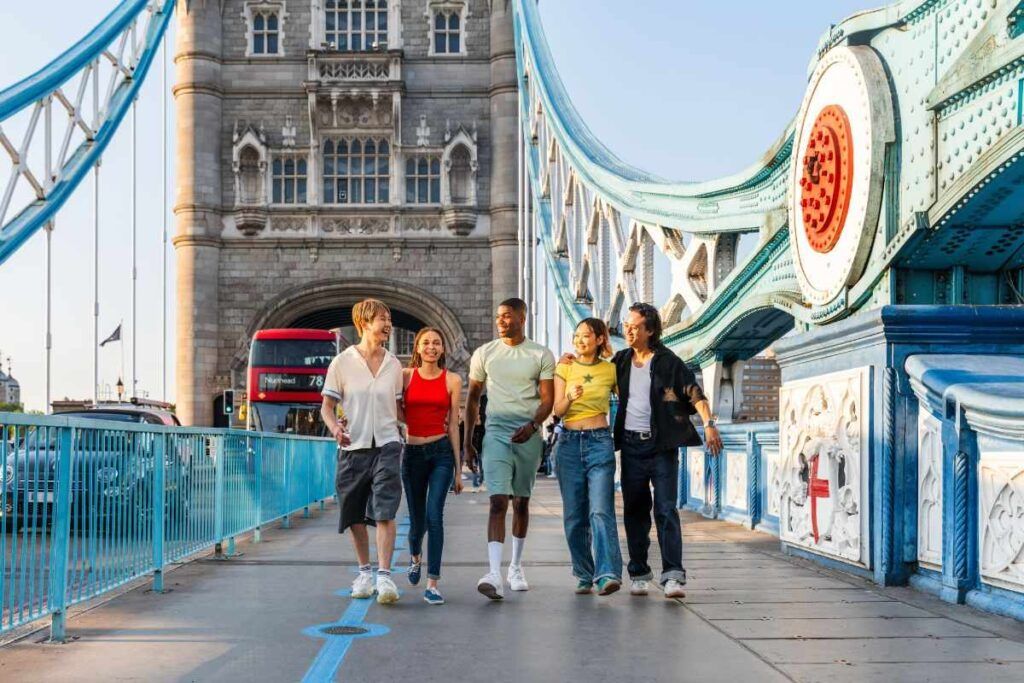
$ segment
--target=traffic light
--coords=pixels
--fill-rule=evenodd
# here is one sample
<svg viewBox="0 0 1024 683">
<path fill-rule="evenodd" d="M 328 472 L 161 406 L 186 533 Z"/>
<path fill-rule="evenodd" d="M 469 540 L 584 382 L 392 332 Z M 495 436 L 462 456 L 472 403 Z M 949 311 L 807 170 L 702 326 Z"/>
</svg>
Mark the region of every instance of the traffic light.
<svg viewBox="0 0 1024 683">
<path fill-rule="evenodd" d="M 234 390 L 228 389 L 223 391 L 223 411 L 225 415 L 230 415 L 234 413 Z"/>
</svg>

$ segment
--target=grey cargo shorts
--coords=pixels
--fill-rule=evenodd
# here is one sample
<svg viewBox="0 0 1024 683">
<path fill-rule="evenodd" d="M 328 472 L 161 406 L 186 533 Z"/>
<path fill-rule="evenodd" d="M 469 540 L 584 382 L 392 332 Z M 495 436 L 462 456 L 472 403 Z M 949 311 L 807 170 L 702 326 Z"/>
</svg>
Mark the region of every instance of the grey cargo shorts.
<svg viewBox="0 0 1024 683">
<path fill-rule="evenodd" d="M 391 442 L 381 446 L 364 449 L 339 451 L 336 484 L 340 510 L 339 533 L 343 533 L 352 524 L 375 525 L 377 521 L 395 520 L 400 505 L 402 492 L 401 469 L 401 458 L 403 447 L 402 442 Z"/>
</svg>

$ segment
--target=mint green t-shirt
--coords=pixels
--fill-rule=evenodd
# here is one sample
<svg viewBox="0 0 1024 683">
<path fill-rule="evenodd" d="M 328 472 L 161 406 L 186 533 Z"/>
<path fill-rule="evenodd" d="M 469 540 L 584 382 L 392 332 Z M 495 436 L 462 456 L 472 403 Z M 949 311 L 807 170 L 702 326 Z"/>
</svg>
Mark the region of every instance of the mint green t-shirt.
<svg viewBox="0 0 1024 683">
<path fill-rule="evenodd" d="M 539 380 L 553 380 L 555 365 L 554 356 L 550 350 L 528 339 L 517 345 L 511 347 L 499 339 L 481 346 L 473 353 L 470 364 L 469 376 L 471 380 L 485 383 L 487 395 L 486 418 L 485 430 L 508 435 L 533 418 L 540 404 Z"/>
</svg>

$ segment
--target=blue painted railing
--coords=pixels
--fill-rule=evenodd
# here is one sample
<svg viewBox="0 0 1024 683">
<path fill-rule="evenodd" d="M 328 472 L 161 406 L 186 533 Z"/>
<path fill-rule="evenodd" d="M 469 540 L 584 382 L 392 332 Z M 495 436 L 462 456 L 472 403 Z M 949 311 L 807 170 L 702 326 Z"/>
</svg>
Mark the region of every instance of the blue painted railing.
<svg viewBox="0 0 1024 683">
<path fill-rule="evenodd" d="M 718 425 L 724 448 L 718 456 L 712 456 L 703 447 L 681 448 L 679 478 L 679 507 L 695 510 L 709 517 L 730 520 L 777 535 L 778 531 L 778 515 L 773 478 L 777 467 L 779 450 L 779 428 L 777 422 L 757 423 L 739 422 Z"/>
<path fill-rule="evenodd" d="M 288 520 L 289 514 L 335 495 L 336 444 L 330 440 L 217 429 L 173 428 L 106 421 L 0 413 L 0 488 L 2 495 L 0 526 L 0 633 L 48 615 L 52 617 L 51 639 L 63 640 L 67 608 L 152 573 L 155 591 L 162 590 L 164 566 L 278 519 Z"/>
</svg>

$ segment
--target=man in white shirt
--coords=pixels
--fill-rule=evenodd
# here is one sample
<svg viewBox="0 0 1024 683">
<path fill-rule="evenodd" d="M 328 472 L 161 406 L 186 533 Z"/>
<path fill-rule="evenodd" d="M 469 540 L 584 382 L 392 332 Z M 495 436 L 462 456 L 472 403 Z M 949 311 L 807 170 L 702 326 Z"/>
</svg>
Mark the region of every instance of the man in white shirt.
<svg viewBox="0 0 1024 683">
<path fill-rule="evenodd" d="M 382 301 L 368 299 L 353 306 L 353 322 L 360 336 L 359 344 L 351 346 L 334 358 L 328 370 L 324 385 L 321 413 L 326 425 L 340 446 L 336 482 L 340 508 L 339 534 L 351 527 L 353 546 L 359 562 L 359 574 L 353 583 L 352 598 L 370 598 L 376 591 L 379 604 L 390 604 L 398 601 L 399 595 L 391 576 L 391 562 L 396 536 L 395 518 L 402 498 L 401 466 L 402 443 L 399 428 L 399 404 L 403 391 L 402 365 L 385 347 L 391 335 L 391 313 Z M 367 524 L 376 526 L 378 573 L 375 587 L 370 563 Z M 346 424 L 338 422 L 336 408 L 341 401 Z"/>
</svg>

